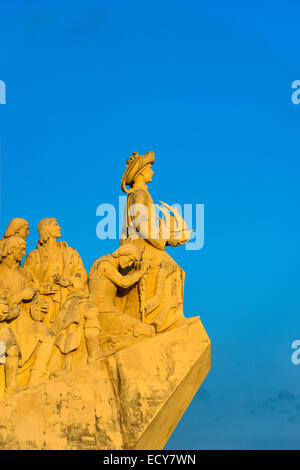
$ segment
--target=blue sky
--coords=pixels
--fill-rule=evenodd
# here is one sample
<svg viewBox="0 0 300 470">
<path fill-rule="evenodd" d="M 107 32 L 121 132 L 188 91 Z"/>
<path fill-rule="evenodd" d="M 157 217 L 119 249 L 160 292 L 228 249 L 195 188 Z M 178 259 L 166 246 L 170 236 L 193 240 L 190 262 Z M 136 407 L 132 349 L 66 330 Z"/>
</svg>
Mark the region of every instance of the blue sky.
<svg viewBox="0 0 300 470">
<path fill-rule="evenodd" d="M 144 152 L 154 149 L 156 156 L 155 173 L 151 191 L 154 201 L 205 204 L 205 245 L 201 251 L 169 250 L 186 272 L 185 311 L 187 316 L 200 315 L 212 342 L 212 370 L 166 446 L 170 449 L 251 449 L 300 449 L 300 368 L 291 363 L 291 342 L 300 338 L 299 265 L 299 151 L 300 107 L 291 103 L 292 82 L 300 78 L 300 4 L 296 1 L 198 1 L 85 0 L 18 1 L 1 3 L 0 27 L 1 55 L 0 79 L 7 84 L 7 104 L 0 107 L 1 171 L 1 203 L 0 224 L 3 232 L 11 217 L 25 217 L 30 223 L 29 252 L 38 240 L 36 225 L 45 216 L 56 216 L 63 229 L 63 239 L 79 251 L 88 270 L 95 258 L 118 247 L 117 241 L 96 239 L 96 207 L 102 203 L 117 204 L 125 160 L 133 151 Z"/>
</svg>

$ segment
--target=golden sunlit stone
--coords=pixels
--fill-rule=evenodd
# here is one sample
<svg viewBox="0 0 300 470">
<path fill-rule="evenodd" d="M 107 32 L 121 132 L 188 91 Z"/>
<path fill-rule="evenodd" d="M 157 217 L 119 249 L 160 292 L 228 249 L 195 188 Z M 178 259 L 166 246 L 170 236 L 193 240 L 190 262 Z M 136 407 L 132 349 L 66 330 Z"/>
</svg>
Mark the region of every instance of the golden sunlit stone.
<svg viewBox="0 0 300 470">
<path fill-rule="evenodd" d="M 128 160 L 121 184 L 122 190 L 128 194 L 121 245 L 112 255 L 108 254 L 95 260 L 88 275 L 78 252 L 60 240 L 61 230 L 55 218 L 43 218 L 38 225 L 39 239 L 36 249 L 28 254 L 22 268 L 21 262 L 25 252 L 29 226 L 25 219 L 12 219 L 0 243 L 0 343 L 1 347 L 0 384 L 0 449 L 162 449 L 210 369 L 210 342 L 199 317 L 187 318 L 183 314 L 184 272 L 165 250 L 166 245 L 174 247 L 185 244 L 189 239 L 190 233 L 184 220 L 175 209 L 164 202 L 162 206 L 163 217 L 158 218 L 153 211 L 154 205 L 146 185 L 152 181 L 154 152 L 143 154 L 133 153 Z"/>
</svg>

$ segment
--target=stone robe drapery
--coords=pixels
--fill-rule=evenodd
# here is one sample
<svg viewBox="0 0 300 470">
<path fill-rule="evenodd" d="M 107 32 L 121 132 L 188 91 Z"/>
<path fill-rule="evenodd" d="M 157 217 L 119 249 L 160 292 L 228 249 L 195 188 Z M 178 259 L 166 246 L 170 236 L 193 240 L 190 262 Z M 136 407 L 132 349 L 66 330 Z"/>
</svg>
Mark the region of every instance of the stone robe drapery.
<svg viewBox="0 0 300 470">
<path fill-rule="evenodd" d="M 41 332 L 40 323 L 32 319 L 30 312 L 32 302 L 21 301 L 20 305 L 20 315 L 9 323 L 19 343 L 21 355 L 20 363 L 20 367 L 23 367 L 30 357 L 37 345 L 41 337 Z M 9 306 L 14 306 L 14 296 L 29 287 L 33 287 L 34 283 L 33 278 L 30 272 L 18 265 L 16 269 L 13 270 L 4 263 L 0 263 L 0 289 L 6 289 L 9 294 L 8 296 Z"/>
<path fill-rule="evenodd" d="M 126 275 L 122 275 L 114 265 L 114 259 L 109 253 L 107 256 L 103 256 L 94 262 L 91 268 L 89 276 L 89 287 L 93 303 L 97 306 L 100 313 L 100 319 L 102 330 L 100 341 L 101 348 L 105 350 L 110 349 L 121 349 L 131 344 L 135 341 L 149 337 L 153 335 L 154 331 L 150 325 L 143 323 L 138 319 L 131 315 L 127 315 L 121 312 L 116 308 L 115 303 L 117 289 L 121 287 L 125 288 L 130 285 L 136 284 L 140 278 L 139 274 L 134 270 Z"/>
<path fill-rule="evenodd" d="M 145 278 L 144 285 L 144 303 L 146 310 L 144 321 L 154 325 L 157 333 L 164 331 L 169 328 L 176 325 L 184 319 L 183 308 L 183 298 L 185 273 L 171 257 L 164 251 L 166 240 L 158 239 L 159 228 L 155 221 L 153 202 L 148 190 L 138 188 L 128 195 L 121 243 L 133 243 L 138 249 L 142 260 L 151 266 Z M 140 308 L 140 298 L 139 287 L 136 286 L 129 290 L 119 289 L 116 306 L 125 313 L 141 318 Z M 132 210 L 135 205 L 137 212 Z M 139 207 L 144 210 L 139 212 Z"/>
<path fill-rule="evenodd" d="M 55 250 L 51 253 L 46 246 L 39 242 L 36 249 L 29 253 L 24 262 L 24 266 L 33 276 L 36 286 L 40 288 L 44 285 L 53 283 L 52 276 L 58 274 L 66 278 L 71 279 L 72 285 L 68 287 L 64 287 L 58 286 L 58 291 L 52 294 L 44 296 L 46 300 L 50 301 L 50 306 L 49 311 L 44 320 L 44 322 L 50 326 L 55 320 L 60 309 L 70 293 L 75 289 L 81 292 L 88 294 L 87 283 L 87 274 L 85 270 L 80 256 L 76 250 L 68 246 L 66 242 L 58 241 Z"/>
<path fill-rule="evenodd" d="M 36 285 L 43 293 L 43 286 L 47 284 L 53 284 L 52 276 L 58 274 L 72 281 L 72 285 L 65 287 L 57 285 L 58 291 L 52 294 L 40 295 L 50 303 L 49 310 L 43 321 L 45 323 L 51 327 L 55 321 L 60 310 L 64 307 L 68 308 L 68 303 L 73 304 L 73 298 L 75 293 L 80 297 L 88 297 L 88 293 L 87 274 L 84 268 L 83 263 L 79 254 L 76 250 L 68 246 L 66 242 L 58 241 L 53 252 L 48 250 L 47 246 L 38 242 L 36 249 L 29 253 L 24 262 L 24 266 L 33 276 Z M 87 358 L 87 352 L 84 339 L 83 325 L 81 316 L 74 309 L 74 323 L 57 335 L 57 347 L 50 364 L 50 371 L 62 368 L 62 359 L 60 351 L 65 352 L 75 350 L 73 362 L 73 369 L 86 364 Z M 80 308 L 79 305 L 75 305 L 75 309 Z M 65 349 L 63 343 L 67 345 Z"/>
<path fill-rule="evenodd" d="M 33 302 L 29 301 L 23 301 L 19 303 L 20 309 L 20 315 L 8 323 L 15 336 L 19 345 L 21 355 L 20 357 L 18 375 L 18 384 L 23 385 L 27 384 L 37 348 L 41 340 L 49 336 L 49 329 L 38 321 L 34 320 L 30 314 Z M 0 289 L 8 292 L 7 300 L 10 307 L 16 304 L 14 296 L 29 287 L 34 287 L 34 282 L 33 277 L 30 272 L 18 265 L 12 269 L 3 262 L 0 265 Z M 3 395 L 4 387 L 4 381 L 3 366 L 0 366 L 2 369 L 0 376 L 0 395 Z"/>
</svg>

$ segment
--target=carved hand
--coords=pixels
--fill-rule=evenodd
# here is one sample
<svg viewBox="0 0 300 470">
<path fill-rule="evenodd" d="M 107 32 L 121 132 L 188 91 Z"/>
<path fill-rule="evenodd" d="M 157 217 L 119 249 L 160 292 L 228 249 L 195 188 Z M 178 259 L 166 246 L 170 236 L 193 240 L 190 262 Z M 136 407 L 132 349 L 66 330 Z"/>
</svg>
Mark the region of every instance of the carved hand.
<svg viewBox="0 0 300 470">
<path fill-rule="evenodd" d="M 20 293 L 20 298 L 23 300 L 32 300 L 37 293 L 37 289 L 35 288 L 29 287 L 25 289 Z"/>
<path fill-rule="evenodd" d="M 167 245 L 174 247 L 177 247 L 179 245 L 179 241 L 173 239 L 169 239 L 167 243 Z"/>
<path fill-rule="evenodd" d="M 67 287 L 71 285 L 72 285 L 72 281 L 69 279 L 62 277 L 64 276 L 58 275 L 54 275 L 53 278 L 53 282 L 56 284 L 60 285 L 62 287 Z"/>
<path fill-rule="evenodd" d="M 40 291 L 41 294 L 46 295 L 54 294 L 59 291 L 59 287 L 55 284 L 45 284 L 41 286 Z"/>
<path fill-rule="evenodd" d="M 40 298 L 38 301 L 33 303 L 31 307 L 31 317 L 36 321 L 42 321 L 47 313 L 48 313 L 49 308 L 49 304 L 48 302 L 43 300 Z"/>
</svg>

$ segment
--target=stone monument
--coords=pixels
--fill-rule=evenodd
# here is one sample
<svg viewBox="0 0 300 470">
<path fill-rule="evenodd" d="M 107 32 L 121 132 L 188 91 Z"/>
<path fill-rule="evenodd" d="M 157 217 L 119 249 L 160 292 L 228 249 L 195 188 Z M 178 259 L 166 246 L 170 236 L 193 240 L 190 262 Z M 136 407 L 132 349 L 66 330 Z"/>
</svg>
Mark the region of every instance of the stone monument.
<svg viewBox="0 0 300 470">
<path fill-rule="evenodd" d="M 55 218 L 43 218 L 38 225 L 39 241 L 35 250 L 28 254 L 22 266 L 30 224 L 24 219 L 12 219 L 0 242 L 0 449 L 53 450 L 86 449 L 126 450 L 135 449 L 162 449 L 166 443 L 210 369 L 210 342 L 199 317 L 185 318 L 183 310 L 184 272 L 166 251 L 165 247 L 183 245 L 189 240 L 190 231 L 177 210 L 165 203 L 160 206 L 162 217 L 158 216 L 147 186 L 153 179 L 154 152 L 143 154 L 133 153 L 128 160 L 121 184 L 122 191 L 128 194 L 120 245 L 114 253 L 105 255 L 95 260 L 88 275 L 78 251 L 59 240 L 62 231 Z"/>
</svg>

